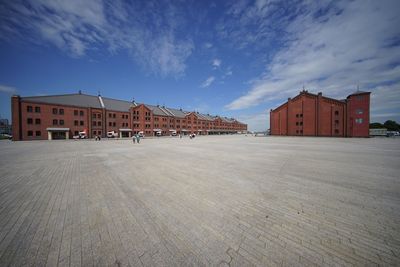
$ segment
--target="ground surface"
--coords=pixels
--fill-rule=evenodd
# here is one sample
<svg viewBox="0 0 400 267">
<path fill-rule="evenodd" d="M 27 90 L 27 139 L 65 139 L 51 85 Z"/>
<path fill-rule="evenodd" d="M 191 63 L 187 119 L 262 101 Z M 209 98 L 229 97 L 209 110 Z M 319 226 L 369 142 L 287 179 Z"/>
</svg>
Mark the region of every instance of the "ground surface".
<svg viewBox="0 0 400 267">
<path fill-rule="evenodd" d="M 134 146 L 129 140 L 65 141 L 0 142 L 0 265 L 70 266 L 129 265 L 133 266 L 222 265 L 238 266 L 257 265 L 271 266 L 276 265 L 296 266 L 303 265 L 400 265 L 400 139 L 356 139 L 226 136 L 209 136 L 192 140 L 175 138 L 147 139 Z"/>
</svg>

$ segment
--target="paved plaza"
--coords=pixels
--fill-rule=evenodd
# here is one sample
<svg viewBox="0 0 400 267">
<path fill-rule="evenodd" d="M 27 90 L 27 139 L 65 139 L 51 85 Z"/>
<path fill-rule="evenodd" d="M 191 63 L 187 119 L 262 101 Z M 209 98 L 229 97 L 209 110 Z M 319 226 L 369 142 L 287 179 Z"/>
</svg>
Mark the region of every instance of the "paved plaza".
<svg viewBox="0 0 400 267">
<path fill-rule="evenodd" d="M 131 140 L 104 140 L 97 142 L 91 140 L 63 141 L 0 142 L 0 266 L 244 266 L 305 266 L 316 265 L 321 266 L 340 265 L 349 266 L 400 265 L 400 139 L 388 138 L 354 139 L 277 137 L 242 136 L 207 136 L 194 138 L 171 138 L 145 139 L 139 144 L 132 144 Z"/>
</svg>

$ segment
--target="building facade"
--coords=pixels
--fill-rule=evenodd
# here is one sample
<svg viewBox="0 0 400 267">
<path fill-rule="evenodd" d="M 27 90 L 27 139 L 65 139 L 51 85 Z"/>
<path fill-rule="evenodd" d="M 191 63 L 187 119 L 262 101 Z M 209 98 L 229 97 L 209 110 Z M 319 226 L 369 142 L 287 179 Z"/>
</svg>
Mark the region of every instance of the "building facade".
<svg viewBox="0 0 400 267">
<path fill-rule="evenodd" d="M 350 95 L 345 100 L 339 100 L 323 96 L 322 93 L 313 94 L 303 89 L 294 99 L 289 98 L 288 101 L 275 109 L 270 111 L 270 131 L 271 135 L 304 136 L 321 136 L 344 137 L 369 137 L 370 101 L 370 92 L 366 92 L 358 91 Z"/>
<path fill-rule="evenodd" d="M 100 96 L 95 96 L 79 93 L 73 94 L 28 97 L 12 96 L 11 101 L 13 130 L 12 130 L 13 140 L 34 140 L 69 139 L 83 132 L 90 138 L 97 136 L 106 137 L 108 132 L 117 133 L 119 137 L 130 137 L 134 134 L 142 133 L 146 136 L 152 136 L 195 133 L 200 135 L 234 133 L 247 131 L 247 125 L 234 119 L 186 111 L 179 109 L 151 105 L 108 98 Z"/>
</svg>

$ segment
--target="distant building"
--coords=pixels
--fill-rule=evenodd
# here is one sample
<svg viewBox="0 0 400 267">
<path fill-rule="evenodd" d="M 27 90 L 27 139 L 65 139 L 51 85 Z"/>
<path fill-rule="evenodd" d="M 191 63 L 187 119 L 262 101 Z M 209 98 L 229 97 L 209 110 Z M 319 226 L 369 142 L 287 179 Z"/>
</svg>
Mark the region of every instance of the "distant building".
<svg viewBox="0 0 400 267">
<path fill-rule="evenodd" d="M 11 125 L 9 123 L 8 119 L 0 119 L 0 134 L 11 134 Z"/>
<path fill-rule="evenodd" d="M 12 106 L 13 140 L 24 140 L 69 139 L 84 131 L 87 137 L 92 138 L 98 135 L 103 137 L 107 137 L 107 132 L 117 133 L 121 137 L 129 137 L 133 134 L 141 133 L 147 136 L 174 135 L 179 134 L 184 135 L 194 133 L 201 135 L 247 132 L 247 125 L 236 120 L 237 119 L 210 115 L 192 111 L 145 104 L 139 104 L 133 101 L 127 101 L 79 93 L 73 94 L 27 97 L 13 96 L 11 100 Z"/>
<path fill-rule="evenodd" d="M 313 94 L 303 89 L 294 99 L 289 98 L 287 102 L 275 109 L 270 111 L 270 127 L 271 135 L 304 136 L 321 136 L 344 137 L 369 137 L 369 132 L 370 92 L 366 92 L 358 91 L 350 95 L 345 100 L 339 100 L 323 96 L 322 93 Z"/>
<path fill-rule="evenodd" d="M 377 128 L 375 129 L 369 129 L 369 135 L 372 136 L 387 136 L 388 132 L 386 128 Z"/>
</svg>

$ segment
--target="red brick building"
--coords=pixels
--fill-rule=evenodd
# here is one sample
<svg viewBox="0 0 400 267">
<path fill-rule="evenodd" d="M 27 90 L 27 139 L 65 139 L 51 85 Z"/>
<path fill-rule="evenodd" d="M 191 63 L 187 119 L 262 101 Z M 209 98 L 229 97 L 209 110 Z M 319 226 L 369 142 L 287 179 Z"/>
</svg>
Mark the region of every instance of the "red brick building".
<svg viewBox="0 0 400 267">
<path fill-rule="evenodd" d="M 11 101 L 12 110 L 13 140 L 33 140 L 68 139 L 84 131 L 89 138 L 96 136 L 106 137 L 107 133 L 112 131 L 122 137 L 129 137 L 140 132 L 147 136 L 196 133 L 201 135 L 246 132 L 248 126 L 232 118 L 228 118 L 170 108 L 145 104 L 138 104 L 134 102 L 113 99 L 100 96 L 95 96 L 78 93 L 74 94 L 28 97 L 12 96 Z"/>
<path fill-rule="evenodd" d="M 288 101 L 275 109 L 270 111 L 270 131 L 271 135 L 306 136 L 322 136 L 345 137 L 369 137 L 369 131 L 370 92 L 366 92 L 358 91 L 350 95 L 345 100 L 339 100 L 326 97 L 319 93 L 316 95 L 304 90 L 293 99 L 289 98 Z"/>
</svg>

